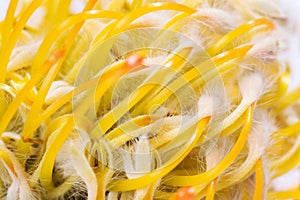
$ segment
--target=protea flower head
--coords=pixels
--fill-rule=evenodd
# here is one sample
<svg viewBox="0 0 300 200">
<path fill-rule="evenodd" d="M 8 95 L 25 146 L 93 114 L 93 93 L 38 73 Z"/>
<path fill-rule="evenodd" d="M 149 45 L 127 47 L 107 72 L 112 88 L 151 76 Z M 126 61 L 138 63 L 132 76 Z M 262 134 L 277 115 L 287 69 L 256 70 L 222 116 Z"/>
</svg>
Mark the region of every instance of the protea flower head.
<svg viewBox="0 0 300 200">
<path fill-rule="evenodd" d="M 300 135 L 299 82 L 296 74 L 300 70 L 296 59 L 299 52 L 299 38 L 294 37 L 298 31 L 294 16 L 283 2 L 279 0 L 195 0 L 172 1 L 126 0 L 99 1 L 95 0 L 7 0 L 0 3 L 3 14 L 0 27 L 0 198 L 9 200 L 54 199 L 125 199 L 168 199 L 172 200 L 215 199 L 300 199 Z"/>
</svg>

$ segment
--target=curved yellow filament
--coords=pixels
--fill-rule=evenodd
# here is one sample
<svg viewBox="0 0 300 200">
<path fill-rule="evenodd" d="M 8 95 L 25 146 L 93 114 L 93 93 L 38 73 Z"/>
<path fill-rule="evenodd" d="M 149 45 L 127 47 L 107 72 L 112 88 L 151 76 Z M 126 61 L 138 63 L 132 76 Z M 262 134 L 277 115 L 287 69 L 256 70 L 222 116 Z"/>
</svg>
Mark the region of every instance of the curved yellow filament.
<svg viewBox="0 0 300 200">
<path fill-rule="evenodd" d="M 254 102 L 248 109 L 245 118 L 244 126 L 243 127 L 240 135 L 235 144 L 229 153 L 226 155 L 224 159 L 219 162 L 216 166 L 211 169 L 210 170 L 198 175 L 186 176 L 174 176 L 166 178 L 164 181 L 165 184 L 173 186 L 181 186 L 181 187 L 185 186 L 200 185 L 209 183 L 211 181 L 217 177 L 226 169 L 230 166 L 237 157 L 243 148 L 247 140 L 250 130 L 252 123 L 254 108 Z"/>
<path fill-rule="evenodd" d="M 157 3 L 154 3 L 148 6 L 145 6 L 139 9 L 132 12 L 122 19 L 111 32 L 110 35 L 114 35 L 120 33 L 125 30 L 128 26 L 132 22 L 143 15 L 147 14 L 148 13 L 157 11 L 162 10 L 171 10 L 184 12 L 192 14 L 192 13 L 196 12 L 196 10 L 192 8 L 179 4 L 171 2 L 161 2 Z"/>
<path fill-rule="evenodd" d="M 0 82 L 2 82 L 5 80 L 6 70 L 7 64 L 8 64 L 11 53 L 21 33 L 27 22 L 36 9 L 39 7 L 42 2 L 42 0 L 34 0 L 29 6 L 21 17 L 20 19 L 14 28 L 9 38 L 6 47 L 5 45 L 5 49 L 1 55 L 0 64 L 0 69 L 3 70 L 0 77 L 1 77 Z"/>
<path fill-rule="evenodd" d="M 291 137 L 294 136 L 299 133 L 300 127 L 300 121 L 297 122 L 284 128 L 277 131 L 272 134 L 273 136 L 277 137 L 278 134 L 279 138 L 281 136 L 287 136 Z"/>
<path fill-rule="evenodd" d="M 300 189 L 294 189 L 296 190 L 282 191 L 278 191 L 268 192 L 268 199 L 274 199 L 278 200 L 285 199 L 300 199 Z"/>
<path fill-rule="evenodd" d="M 8 31 L 4 33 L 2 31 L 2 39 L 1 39 L 3 42 L 1 46 L 0 53 L 0 68 L 1 72 L 0 77 L 0 83 L 4 83 L 6 78 L 6 75 L 7 65 L 9 61 L 10 55 L 26 23 L 35 10 L 37 9 L 41 2 L 41 0 L 34 0 L 29 6 L 21 17 L 17 24 L 15 26 L 12 32 L 11 31 L 12 25 L 13 27 L 14 14 L 18 1 L 12 1 L 8 9 L 9 9 L 7 15 L 5 22 L 3 23 L 8 26 L 2 30 L 4 31 Z M 0 92 L 0 117 L 4 117 L 2 115 L 6 106 L 6 102 L 4 100 L 3 94 L 4 93 Z"/>
<path fill-rule="evenodd" d="M 77 25 L 78 26 L 73 27 L 72 31 L 69 33 L 72 35 L 69 35 L 66 44 L 69 42 L 73 41 L 78 32 L 82 25 L 82 24 L 78 24 L 86 20 L 91 19 L 97 18 L 118 19 L 123 17 L 123 15 L 122 14 L 110 11 L 85 11 L 85 12 L 74 15 L 68 18 L 63 22 L 52 29 L 47 35 L 40 46 L 33 62 L 32 68 L 32 72 L 35 73 L 42 64 L 44 61 L 47 55 L 47 53 L 59 35 L 73 25 Z"/>
<path fill-rule="evenodd" d="M 0 150 L 0 157 L 4 162 L 7 167 L 11 172 L 12 173 L 16 176 L 16 173 L 12 162 L 10 158 L 6 153 L 6 152 L 1 149 Z"/>
<path fill-rule="evenodd" d="M 13 28 L 14 19 L 15 21 L 14 15 L 18 2 L 18 0 L 12 0 L 9 5 L 4 22 L 2 25 L 1 38 L 0 56 L 2 59 L 3 54 L 8 54 L 5 52 L 6 50 L 7 43 L 9 43 L 9 37 L 11 33 L 11 29 Z M 0 83 L 4 83 L 5 79 L 6 73 L 4 73 L 6 70 L 5 60 L 1 61 L 0 62 L 0 71 L 2 72 L 0 75 Z M 4 63 L 1 63 L 2 62 Z"/>
<path fill-rule="evenodd" d="M 43 122 L 58 110 L 69 101 L 73 98 L 72 97 L 77 95 L 81 93 L 91 87 L 93 87 L 95 86 L 97 82 L 97 78 L 95 78 L 79 86 L 74 90 L 70 92 L 69 92 L 59 99 L 52 104 L 40 114 L 39 117 L 34 120 L 32 124 L 32 128 L 31 131 L 32 131 L 36 130 L 40 125 Z M 27 132 L 30 133 L 32 134 L 32 132 Z"/>
<path fill-rule="evenodd" d="M 300 165 L 300 161 L 299 157 L 300 153 L 300 136 L 298 136 L 293 146 L 287 153 L 277 160 L 274 161 L 271 166 L 271 170 L 275 172 L 273 175 L 273 178 L 282 175 L 287 172 Z"/>
<path fill-rule="evenodd" d="M 166 68 L 160 70 L 156 72 L 152 79 L 148 80 L 148 82 L 143 84 L 151 83 L 149 84 L 154 83 L 151 89 L 147 90 L 138 94 L 138 90 L 137 89 L 133 95 L 140 96 L 142 97 L 137 97 L 143 100 L 137 108 L 136 108 L 132 111 L 132 115 L 140 114 L 145 108 L 145 104 L 142 102 L 146 102 L 153 98 L 153 96 L 167 85 L 169 81 L 170 80 L 182 69 L 187 62 L 187 59 L 190 54 L 192 50 L 192 48 L 190 47 L 186 47 L 181 49 L 176 53 L 167 58 L 166 59 L 162 65 Z M 159 80 L 156 78 L 160 76 L 165 78 Z M 151 94 L 149 93 L 150 91 L 151 90 Z M 148 109 L 146 112 L 149 111 Z M 147 96 L 145 95 L 148 94 Z"/>
<path fill-rule="evenodd" d="M 210 117 L 207 117 L 200 120 L 199 123 L 197 127 L 196 134 L 192 137 L 190 141 L 189 141 L 175 154 L 173 158 L 168 161 L 161 167 L 151 172 L 140 177 L 131 179 L 123 180 L 113 180 L 108 184 L 108 188 L 106 188 L 110 191 L 127 191 L 132 190 L 139 189 L 143 188 L 161 178 L 167 174 L 179 164 L 188 154 L 194 147 L 202 134 L 203 131 L 207 125 L 210 120 Z"/>
<path fill-rule="evenodd" d="M 224 71 L 221 69 L 214 69 L 220 65 L 233 59 L 241 58 L 245 56 L 247 52 L 251 49 L 252 45 L 241 47 L 240 47 L 223 53 L 219 55 L 212 58 L 212 60 L 209 60 L 202 63 L 198 66 L 193 68 L 172 82 L 168 85 L 162 90 L 150 101 L 148 103 L 145 107 L 145 111 L 147 111 L 152 107 L 155 105 L 162 105 L 172 94 L 191 81 L 196 78 L 200 76 L 206 77 L 205 76 L 205 74 L 210 73 L 215 73 L 215 71 L 221 73 Z M 204 83 L 205 79 L 206 78 L 201 78 L 204 79 L 203 81 Z M 227 67 L 225 70 L 226 71 Z"/>
<path fill-rule="evenodd" d="M 119 80 L 120 77 L 137 67 L 141 66 L 142 62 L 142 58 L 137 55 L 131 55 L 124 61 L 119 62 L 114 64 L 99 77 L 99 78 L 94 97 L 95 99 L 95 105 L 98 105 L 103 95 L 107 90 L 110 87 Z M 28 116 L 28 121 L 34 121 L 35 117 L 39 114 L 39 109 L 41 109 L 45 98 L 48 91 L 51 85 L 50 85 L 54 79 L 59 69 L 55 68 L 52 68 L 45 78 L 44 83 L 41 87 L 40 91 L 42 91 L 45 93 L 39 93 L 36 98 L 41 101 L 35 101 L 30 112 Z M 22 135 L 23 138 L 27 138 L 32 136 L 33 132 L 34 124 L 32 123 L 25 123 L 24 129 Z M 90 107 L 91 102 L 85 102 L 87 103 L 82 103 L 79 107 L 75 112 L 79 115 L 78 111 L 79 113 L 84 114 L 86 107 Z M 52 69 L 57 70 L 54 72 L 52 70 Z M 54 75 L 51 73 L 56 73 Z M 50 80 L 46 80 L 49 78 Z M 37 102 L 39 103 L 37 106 Z"/>
<path fill-rule="evenodd" d="M 60 60 L 60 64 L 58 64 L 58 69 L 64 60 L 60 59 L 60 58 L 65 56 L 65 51 L 68 51 L 72 44 L 72 43 L 81 27 L 83 23 L 77 24 L 83 21 L 88 19 L 95 18 L 113 18 L 117 17 L 117 13 L 106 11 L 98 11 L 100 12 L 95 11 L 93 12 L 86 12 L 76 15 L 72 16 L 65 21 L 56 28 L 53 29 L 44 40 L 37 53 L 34 60 L 32 68 L 33 71 L 41 65 L 47 54 L 48 49 L 52 46 L 52 42 L 57 38 L 59 34 L 72 25 L 76 24 L 67 39 L 66 46 L 60 56 L 54 56 L 54 58 L 50 57 L 48 61 L 44 65 L 44 67 L 40 68 L 36 74 L 34 74 L 32 78 L 24 87 L 18 94 L 14 100 L 9 106 L 2 118 L 5 119 L 0 122 L 0 134 L 4 131 L 9 122 L 15 113 L 18 107 L 23 100 L 26 94 L 33 86 L 39 82 L 44 75 L 57 60 Z M 85 10 L 93 7 L 95 0 L 91 0 L 86 4 Z M 44 96 L 45 90 L 40 94 Z M 8 117 L 3 118 L 6 114 Z M 36 105 L 40 105 L 41 99 L 40 102 Z"/>
<path fill-rule="evenodd" d="M 105 136 L 108 140 L 112 140 L 118 137 L 119 137 L 125 133 L 124 130 L 128 131 L 132 131 L 141 127 L 141 126 L 145 126 L 150 124 L 151 123 L 153 119 L 151 116 L 147 115 L 143 115 L 141 116 L 137 116 L 137 117 L 130 120 L 120 125 L 116 128 L 111 131 L 107 134 Z"/>
<path fill-rule="evenodd" d="M 285 72 L 281 74 L 280 78 L 279 79 L 278 93 L 278 97 L 282 97 L 287 91 L 291 80 L 290 73 L 290 68 L 288 64 L 287 63 L 287 68 Z"/>
<path fill-rule="evenodd" d="M 275 28 L 273 22 L 268 19 L 263 18 L 261 19 L 257 19 L 246 23 L 236 28 L 221 38 L 221 39 L 214 43 L 214 45 L 207 50 L 208 54 L 212 56 L 216 55 L 217 54 L 225 47 L 233 41 L 239 36 L 250 31 L 252 29 L 260 26 L 264 26 L 266 30 L 272 30 Z"/>
<path fill-rule="evenodd" d="M 300 87 L 295 88 L 293 91 L 292 91 L 288 93 L 279 100 L 276 105 L 276 109 L 275 112 L 278 113 L 282 111 L 289 106 L 292 105 L 297 102 L 300 98 Z"/>
<path fill-rule="evenodd" d="M 233 121 L 235 122 L 233 123 L 226 128 L 222 130 L 221 134 L 222 138 L 224 136 L 226 136 L 232 133 L 237 130 L 242 126 L 243 122 L 242 118 L 243 120 L 243 118 L 241 115 L 237 120 Z M 243 114 L 244 116 L 244 113 Z"/>
<path fill-rule="evenodd" d="M 104 28 L 103 29 L 95 38 L 92 43 L 93 46 L 97 46 L 99 43 L 103 42 L 103 41 L 107 36 L 112 29 L 118 24 L 118 21 L 113 21 L 115 22 L 112 22 Z"/>
<path fill-rule="evenodd" d="M 40 179 L 42 186 L 46 188 L 51 189 L 54 187 L 52 181 L 52 174 L 55 160 L 57 155 L 60 150 L 61 146 L 63 145 L 65 141 L 68 137 L 74 125 L 73 117 L 70 114 L 69 116 L 65 116 L 65 120 L 66 120 L 65 124 L 61 130 L 57 133 L 55 135 L 51 135 L 48 142 L 47 146 L 46 151 L 43 156 L 42 160 L 39 165 L 40 175 Z"/>
<path fill-rule="evenodd" d="M 167 58 L 164 64 L 167 67 L 157 71 L 147 78 L 147 80 L 139 87 L 128 97 L 110 111 L 99 121 L 98 125 L 91 131 L 91 135 L 97 135 L 101 136 L 115 124 L 117 120 L 119 120 L 126 112 L 132 108 L 139 102 L 153 89 L 157 86 L 161 87 L 164 85 L 179 71 L 186 61 L 185 58 L 181 57 L 181 54 L 185 55 L 189 55 L 192 48 L 188 47 L 182 49 L 177 53 L 180 55 L 174 54 Z M 159 78 L 164 75 L 164 79 Z M 98 127 L 100 129 L 100 133 L 99 131 Z"/>
<path fill-rule="evenodd" d="M 0 126 L 0 134 L 4 131 L 7 125 L 18 107 L 23 100 L 25 96 L 28 92 L 34 85 L 40 81 L 43 76 L 50 68 L 55 62 L 53 61 L 61 60 L 59 65 L 63 64 L 61 58 L 65 56 L 65 50 L 61 51 L 57 51 L 61 53 L 54 52 L 54 56 L 49 58 L 48 62 L 46 62 L 42 68 L 38 69 L 38 72 L 34 74 L 32 78 L 24 87 L 18 94 L 14 100 L 9 106 L 4 114 L 9 115 L 2 118 L 2 122 Z M 38 52 L 35 58 L 37 59 L 35 64 L 39 66 L 39 62 L 43 60 L 43 55 L 46 55 L 46 51 L 51 47 L 53 41 L 59 34 L 59 33 L 64 31 L 68 27 L 72 25 L 91 18 L 111 17 L 113 18 L 117 17 L 114 12 L 104 11 L 100 11 L 98 12 L 88 12 L 80 14 L 70 18 L 62 24 L 58 26 L 58 28 L 53 30 L 53 32 L 48 35 L 49 37 L 45 39 Z M 46 93 L 50 86 L 51 82 L 45 82 L 45 89 L 41 91 L 40 96 L 44 98 L 37 98 L 36 109 L 34 109 L 32 116 L 36 118 L 36 112 L 38 112 L 45 97 Z M 72 32 L 74 33 L 73 38 L 74 39 L 76 35 L 79 30 L 76 32 Z M 71 45 L 69 42 L 68 47 L 69 45 L 69 49 Z M 53 79 L 55 76 L 50 77 Z M 60 54 L 60 56 L 55 55 Z M 77 27 L 74 28 L 78 29 Z M 33 66 L 34 69 L 34 63 Z"/>
<path fill-rule="evenodd" d="M 186 17 L 190 15 L 190 13 L 179 13 L 166 23 L 158 33 L 157 36 L 158 37 L 167 29 L 168 29 L 172 26 L 177 22 Z"/>
<path fill-rule="evenodd" d="M 6 128 L 12 118 L 17 110 L 19 106 L 32 88 L 39 80 L 43 78 L 43 74 L 52 66 L 54 65 L 59 58 L 63 56 L 65 52 L 63 50 L 59 50 L 54 52 L 52 56 L 47 60 L 44 66 L 40 71 L 42 73 L 37 73 L 36 76 L 33 76 L 22 89 L 17 94 L 13 101 L 8 107 L 2 117 L 0 124 L 0 136 Z"/>
</svg>

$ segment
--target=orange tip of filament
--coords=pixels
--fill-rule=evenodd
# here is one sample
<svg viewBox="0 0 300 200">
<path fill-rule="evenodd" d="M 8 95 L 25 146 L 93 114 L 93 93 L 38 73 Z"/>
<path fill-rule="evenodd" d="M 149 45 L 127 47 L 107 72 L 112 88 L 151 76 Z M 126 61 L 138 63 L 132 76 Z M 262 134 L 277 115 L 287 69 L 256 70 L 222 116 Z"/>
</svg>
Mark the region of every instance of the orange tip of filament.
<svg viewBox="0 0 300 200">
<path fill-rule="evenodd" d="M 54 51 L 52 55 L 51 55 L 47 61 L 50 65 L 52 65 L 56 63 L 57 61 L 65 55 L 65 51 L 67 50 L 63 49 L 60 49 L 55 51 Z"/>
<path fill-rule="evenodd" d="M 191 200 L 195 199 L 197 192 L 195 187 L 191 186 L 189 187 L 183 187 L 179 189 L 178 190 L 175 195 L 172 199 L 173 200 Z"/>
<path fill-rule="evenodd" d="M 126 68 L 131 69 L 133 69 L 143 65 L 144 57 L 141 55 L 137 53 L 136 53 L 129 55 L 126 59 Z"/>
</svg>

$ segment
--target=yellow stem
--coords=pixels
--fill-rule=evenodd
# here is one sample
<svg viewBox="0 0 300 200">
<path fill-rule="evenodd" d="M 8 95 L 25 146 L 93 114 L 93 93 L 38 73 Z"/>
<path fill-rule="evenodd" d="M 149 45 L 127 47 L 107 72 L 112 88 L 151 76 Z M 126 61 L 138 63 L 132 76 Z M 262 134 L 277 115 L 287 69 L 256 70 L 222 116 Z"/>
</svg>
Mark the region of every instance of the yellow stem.
<svg viewBox="0 0 300 200">
<path fill-rule="evenodd" d="M 98 161 L 98 167 L 96 173 L 97 181 L 98 185 L 97 192 L 97 200 L 101 200 L 106 198 L 105 197 L 106 187 L 108 182 L 112 176 L 114 172 L 114 170 L 107 166 L 102 163 L 102 162 L 106 162 L 104 160 L 106 156 L 103 154 L 109 154 L 107 155 L 108 159 L 107 162 L 109 163 L 114 162 L 111 160 L 113 156 L 112 155 L 109 148 L 101 142 L 95 145 L 97 145 L 97 152 L 98 157 L 94 157 L 95 155 L 95 151 L 91 150 L 89 161 L 90 159 L 90 165 L 93 166 L 94 166 L 94 160 L 97 159 Z M 99 156 L 100 158 L 100 159 L 98 158 Z"/>
<path fill-rule="evenodd" d="M 100 173 L 96 174 L 98 175 L 97 178 L 98 187 L 97 190 L 97 200 L 100 200 L 105 199 L 105 193 L 106 187 L 105 189 L 107 182 L 106 184 L 106 180 L 105 180 L 108 174 L 110 169 L 106 167 L 104 167 L 104 171 L 103 169 Z"/>
<path fill-rule="evenodd" d="M 297 190 L 281 191 L 268 192 L 268 199 L 274 199 L 278 200 L 283 199 L 300 199 L 300 189 L 295 189 Z"/>
<path fill-rule="evenodd" d="M 263 165 L 261 157 L 257 162 L 255 166 L 255 172 L 256 170 L 255 175 L 256 179 L 255 190 L 253 200 L 259 200 L 263 199 L 263 194 L 264 180 Z"/>
<path fill-rule="evenodd" d="M 154 184 L 150 184 L 148 189 L 147 190 L 146 194 L 145 195 L 142 200 L 152 200 L 153 198 L 154 193 L 156 188 L 156 183 L 152 183 Z"/>
<path fill-rule="evenodd" d="M 212 180 L 208 186 L 206 196 L 206 200 L 212 200 L 214 199 L 215 189 L 216 191 L 216 186 L 218 178 L 214 179 L 213 182 Z"/>
</svg>

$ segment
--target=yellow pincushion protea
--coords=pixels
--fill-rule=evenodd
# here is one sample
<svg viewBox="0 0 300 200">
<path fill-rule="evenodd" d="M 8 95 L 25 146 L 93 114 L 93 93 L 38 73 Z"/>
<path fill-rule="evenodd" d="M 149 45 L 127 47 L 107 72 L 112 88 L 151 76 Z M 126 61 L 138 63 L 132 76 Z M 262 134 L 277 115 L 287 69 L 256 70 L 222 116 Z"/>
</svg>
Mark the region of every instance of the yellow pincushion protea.
<svg viewBox="0 0 300 200">
<path fill-rule="evenodd" d="M 165 199 L 181 200 L 202 199 L 300 199 L 300 188 L 299 171 L 300 159 L 299 108 L 300 88 L 290 89 L 290 64 L 284 53 L 288 50 L 286 29 L 289 20 L 276 1 L 208 0 L 187 0 L 180 2 L 125 0 L 102 1 L 92 0 L 10 0 L 4 20 L 0 22 L 0 119 L 0 198 L 9 200 L 22 199 Z M 288 174 L 294 174 L 294 181 L 287 184 Z M 278 183 L 286 186 L 278 188 Z"/>
</svg>

